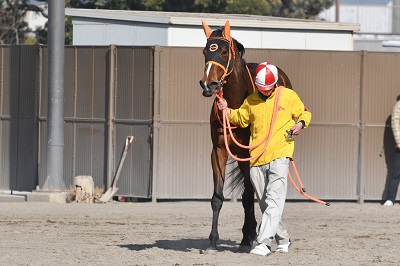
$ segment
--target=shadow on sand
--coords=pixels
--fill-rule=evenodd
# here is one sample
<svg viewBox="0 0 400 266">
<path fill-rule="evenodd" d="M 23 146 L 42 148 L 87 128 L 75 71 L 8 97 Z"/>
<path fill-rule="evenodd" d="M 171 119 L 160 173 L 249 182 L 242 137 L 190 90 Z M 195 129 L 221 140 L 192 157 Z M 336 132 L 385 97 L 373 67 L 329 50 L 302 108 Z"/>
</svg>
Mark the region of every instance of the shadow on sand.
<svg viewBox="0 0 400 266">
<path fill-rule="evenodd" d="M 202 253 L 208 247 L 209 243 L 209 239 L 182 239 L 178 240 L 158 240 L 153 244 L 136 244 L 118 245 L 122 248 L 126 248 L 133 251 L 139 251 L 154 248 L 158 248 L 167 250 L 171 250 L 185 252 L 192 252 L 197 250 Z M 239 252 L 239 243 L 229 240 L 220 240 L 218 243 L 218 252 L 228 251 L 236 253 Z"/>
</svg>

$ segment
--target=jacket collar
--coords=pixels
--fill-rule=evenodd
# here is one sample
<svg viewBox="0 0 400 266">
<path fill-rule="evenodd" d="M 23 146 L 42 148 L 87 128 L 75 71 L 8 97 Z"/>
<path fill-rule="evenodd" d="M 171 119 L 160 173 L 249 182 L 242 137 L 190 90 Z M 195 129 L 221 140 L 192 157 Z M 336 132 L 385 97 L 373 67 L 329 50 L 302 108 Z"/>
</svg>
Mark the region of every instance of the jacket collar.
<svg viewBox="0 0 400 266">
<path fill-rule="evenodd" d="M 271 94 L 268 96 L 263 95 L 258 89 L 257 92 L 258 96 L 262 101 L 266 102 L 266 100 L 275 94 L 275 88 L 274 88 Z"/>
</svg>

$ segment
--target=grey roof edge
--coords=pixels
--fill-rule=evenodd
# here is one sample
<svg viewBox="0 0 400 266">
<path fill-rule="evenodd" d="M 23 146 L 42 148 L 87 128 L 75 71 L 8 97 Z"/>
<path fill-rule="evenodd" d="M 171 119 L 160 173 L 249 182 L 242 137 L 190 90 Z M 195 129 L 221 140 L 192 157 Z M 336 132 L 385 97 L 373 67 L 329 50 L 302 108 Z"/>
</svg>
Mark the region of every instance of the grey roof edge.
<svg viewBox="0 0 400 266">
<path fill-rule="evenodd" d="M 109 10 L 91 9 L 81 9 L 65 8 L 65 15 L 73 17 L 77 17 L 97 19 L 118 20 L 127 21 L 144 22 L 161 24 L 182 25 L 189 25 L 200 26 L 203 19 L 209 26 L 223 26 L 228 19 L 232 27 L 237 27 L 250 28 L 254 27 L 259 28 L 301 29 L 336 31 L 360 31 L 360 24 L 356 23 L 341 23 L 312 20 L 296 19 L 276 17 L 235 14 L 198 13 L 170 12 L 146 11 Z"/>
</svg>

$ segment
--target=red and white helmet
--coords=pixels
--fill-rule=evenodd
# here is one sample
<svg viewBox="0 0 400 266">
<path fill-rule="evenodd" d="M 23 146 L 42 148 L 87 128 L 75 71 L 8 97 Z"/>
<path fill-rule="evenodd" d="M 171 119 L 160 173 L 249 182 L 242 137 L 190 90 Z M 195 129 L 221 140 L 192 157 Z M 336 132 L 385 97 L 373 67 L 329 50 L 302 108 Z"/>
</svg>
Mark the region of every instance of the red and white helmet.
<svg viewBox="0 0 400 266">
<path fill-rule="evenodd" d="M 272 64 L 268 62 L 263 62 L 256 67 L 255 74 L 255 83 L 257 87 L 260 91 L 268 91 L 273 89 L 278 80 L 278 71 L 276 67 Z"/>
</svg>

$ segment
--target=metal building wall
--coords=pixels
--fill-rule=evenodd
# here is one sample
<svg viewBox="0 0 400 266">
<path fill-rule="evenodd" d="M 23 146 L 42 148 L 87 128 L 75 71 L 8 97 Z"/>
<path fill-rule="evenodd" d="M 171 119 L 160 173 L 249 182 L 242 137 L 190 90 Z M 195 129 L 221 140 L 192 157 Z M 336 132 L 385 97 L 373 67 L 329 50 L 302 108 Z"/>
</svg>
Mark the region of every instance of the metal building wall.
<svg viewBox="0 0 400 266">
<path fill-rule="evenodd" d="M 66 48 L 65 85 L 65 151 L 64 180 L 67 186 L 71 186 L 75 175 L 90 175 L 94 177 L 96 186 L 109 186 L 116 171 L 126 137 L 133 134 L 135 139 L 121 172 L 118 195 L 159 199 L 210 199 L 213 189 L 210 159 L 211 147 L 209 127 L 209 115 L 213 98 L 204 98 L 198 82 L 203 74 L 204 61 L 201 48 L 163 47 L 84 47 L 75 46 Z M 293 86 L 313 114 L 312 124 L 296 140 L 295 162 L 308 193 L 318 198 L 345 200 L 380 200 L 386 192 L 387 178 L 391 174 L 394 141 L 390 126 L 390 115 L 394 104 L 400 95 L 398 70 L 400 66 L 400 53 L 286 50 L 247 49 L 245 57 L 248 62 L 270 61 L 282 68 L 289 75 Z M 0 166 L 2 170 L 0 177 L 0 190 L 34 190 L 37 184 L 41 185 L 45 182 L 47 93 L 47 48 L 35 46 L 0 46 Z M 288 199 L 304 199 L 289 184 Z"/>
<path fill-rule="evenodd" d="M 160 47 L 155 56 L 158 56 L 159 72 L 159 80 L 155 87 L 154 141 L 153 196 L 160 199 L 167 198 L 210 198 L 212 194 L 212 174 L 210 160 L 211 148 L 209 122 L 209 116 L 213 99 L 203 97 L 199 83 L 204 65 L 201 48 Z"/>
<path fill-rule="evenodd" d="M 295 161 L 307 191 L 316 197 L 334 199 L 357 199 L 358 162 L 360 137 L 360 75 L 361 53 L 356 52 L 307 51 L 247 49 L 245 56 L 247 62 L 271 61 L 281 67 L 291 79 L 293 86 L 313 114 L 312 124 L 301 136 L 297 137 L 295 157 Z M 213 99 L 203 97 L 198 82 L 203 72 L 204 61 L 200 49 L 161 48 L 160 115 L 159 164 L 158 175 L 153 177 L 154 182 L 158 181 L 157 198 L 209 198 L 212 193 L 212 177 L 210 161 L 211 141 L 210 143 L 208 117 Z M 290 185 L 288 197 L 292 199 L 303 199 Z"/>
<path fill-rule="evenodd" d="M 392 53 L 364 52 L 363 57 L 363 73 L 362 86 L 363 90 L 362 99 L 362 121 L 363 125 L 362 129 L 363 135 L 361 165 L 361 177 L 364 190 L 362 190 L 362 197 L 366 199 L 382 199 L 382 196 L 386 194 L 387 183 L 392 171 L 394 154 L 394 148 L 395 144 L 390 122 L 392 109 L 397 100 L 400 100 L 400 77 L 399 73 L 400 65 L 400 53 Z"/>
<path fill-rule="evenodd" d="M 128 196 L 149 198 L 151 189 L 152 132 L 154 68 L 153 63 L 154 50 L 153 47 L 124 47 L 120 46 L 116 48 L 115 78 L 114 101 L 115 127 L 113 137 L 113 142 L 115 146 L 114 151 L 113 158 L 115 158 L 114 165 L 117 167 L 123 151 L 125 141 L 127 136 L 134 136 L 134 141 L 125 159 L 118 183 L 118 194 Z"/>
<path fill-rule="evenodd" d="M 37 180 L 37 155 L 38 139 L 36 127 L 37 111 L 36 98 L 37 100 L 37 93 L 39 49 L 38 46 L 0 46 L 0 66 L 1 64 L 0 77 L 1 81 L 0 86 L 0 166 L 1 172 L 0 185 L 0 189 L 24 191 L 30 191 L 35 188 Z"/>
<path fill-rule="evenodd" d="M 281 67 L 290 78 L 293 87 L 313 115 L 311 125 L 296 138 L 296 145 L 294 157 L 301 178 L 309 194 L 320 198 L 339 199 L 357 199 L 357 187 L 359 146 L 360 136 L 359 132 L 360 110 L 360 74 L 361 52 L 327 51 L 249 50 L 245 56 L 248 62 L 255 62 L 270 61 Z M 289 184 L 288 198 L 303 198 Z"/>
<path fill-rule="evenodd" d="M 89 175 L 93 177 L 95 184 L 101 187 L 104 183 L 104 165 L 106 165 L 105 140 L 106 95 L 108 88 L 108 64 L 108 60 L 106 60 L 109 48 L 107 47 L 78 47 L 66 47 L 65 52 L 64 97 L 65 95 L 65 122 L 64 161 L 64 181 L 67 187 L 72 186 L 74 177 L 80 175 Z M 48 81 L 47 48 L 43 46 L 42 53 L 42 81 L 40 89 L 40 121 L 39 125 L 40 143 L 40 159 L 39 184 L 41 188 L 46 179 L 46 169 L 47 123 L 46 119 L 47 115 L 48 86 L 47 81 Z"/>
<path fill-rule="evenodd" d="M 149 198 L 150 184 L 150 153 L 151 141 L 150 137 L 152 111 L 151 104 L 152 98 L 151 93 L 153 84 L 152 67 L 152 48 L 123 47 L 117 48 L 113 46 L 108 47 L 74 46 L 65 48 L 65 132 L 64 155 L 64 181 L 67 188 L 72 186 L 74 177 L 80 175 L 89 175 L 93 177 L 95 186 L 108 188 L 111 184 L 119 164 L 124 146 L 126 137 L 132 135 L 136 138 L 128 154 L 123 165 L 118 184 L 119 190 L 118 195 L 141 197 Z M 47 50 L 44 46 L 42 50 L 41 71 L 39 125 L 40 144 L 39 153 L 39 187 L 46 181 L 46 150 L 47 82 Z"/>
</svg>

